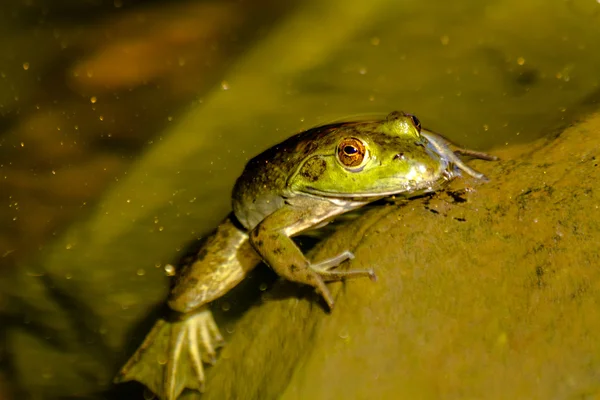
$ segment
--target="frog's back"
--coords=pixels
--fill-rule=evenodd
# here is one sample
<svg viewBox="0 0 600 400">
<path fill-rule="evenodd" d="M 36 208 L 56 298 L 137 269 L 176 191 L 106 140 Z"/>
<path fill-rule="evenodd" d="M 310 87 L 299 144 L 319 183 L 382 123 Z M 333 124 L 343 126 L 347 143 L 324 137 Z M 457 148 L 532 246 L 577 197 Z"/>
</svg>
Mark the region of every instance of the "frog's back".
<svg viewBox="0 0 600 400">
<path fill-rule="evenodd" d="M 233 190 L 232 199 L 233 210 L 237 218 L 244 227 L 251 230 L 266 217 L 283 206 L 287 198 L 295 195 L 287 189 L 288 179 L 306 159 L 320 148 L 330 148 L 336 141 L 336 135 L 330 135 L 331 132 L 342 127 L 354 125 L 354 123 L 337 123 L 314 128 L 297 134 L 259 154 L 248 162 L 242 174 L 237 180 Z"/>
</svg>

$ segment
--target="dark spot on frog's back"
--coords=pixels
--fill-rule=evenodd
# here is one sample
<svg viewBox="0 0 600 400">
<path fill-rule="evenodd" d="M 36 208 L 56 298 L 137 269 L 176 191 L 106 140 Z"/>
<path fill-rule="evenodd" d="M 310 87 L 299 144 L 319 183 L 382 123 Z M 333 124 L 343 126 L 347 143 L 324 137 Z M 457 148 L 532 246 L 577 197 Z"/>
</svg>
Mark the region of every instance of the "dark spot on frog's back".
<svg viewBox="0 0 600 400">
<path fill-rule="evenodd" d="M 203 247 L 198 253 L 196 259 L 196 261 L 203 261 L 206 256 L 208 253 L 208 249 L 205 247 Z"/>
<path fill-rule="evenodd" d="M 198 285 L 198 279 L 193 277 L 187 277 L 186 279 L 182 279 L 178 280 L 174 290 L 171 294 L 170 296 L 171 298 L 175 298 L 180 294 L 190 290 L 194 288 Z"/>
<path fill-rule="evenodd" d="M 304 157 L 305 156 L 311 153 L 318 148 L 318 144 L 314 141 L 303 141 L 298 144 L 294 152 L 294 153 L 299 154 L 301 153 Z"/>
<path fill-rule="evenodd" d="M 313 182 L 317 181 L 323 174 L 325 171 L 327 166 L 325 160 L 320 157 L 313 157 L 305 162 L 300 171 L 300 175 L 308 180 L 308 181 Z"/>
<path fill-rule="evenodd" d="M 253 238 L 257 238 L 259 235 L 260 234 L 266 231 L 266 228 L 261 224 L 259 224 L 251 233 Z"/>
</svg>

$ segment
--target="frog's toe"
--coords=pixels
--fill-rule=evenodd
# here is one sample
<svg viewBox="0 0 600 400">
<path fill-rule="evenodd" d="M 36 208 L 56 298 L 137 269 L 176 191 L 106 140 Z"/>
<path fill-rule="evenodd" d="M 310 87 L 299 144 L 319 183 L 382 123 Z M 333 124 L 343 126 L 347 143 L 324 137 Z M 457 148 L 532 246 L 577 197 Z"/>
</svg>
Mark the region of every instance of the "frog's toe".
<svg viewBox="0 0 600 400">
<path fill-rule="evenodd" d="M 186 332 L 181 339 L 179 339 L 176 345 L 182 346 L 187 337 L 187 349 L 194 374 L 197 380 L 198 388 L 200 392 L 204 392 L 204 386 L 205 376 L 202 361 L 203 357 L 202 357 L 198 343 L 197 335 L 194 331 L 194 324 L 190 323 L 186 328 Z M 182 373 L 177 370 L 177 363 L 174 363 L 172 370 L 167 380 L 167 384 L 169 389 L 168 393 L 173 393 L 177 390 L 174 384 L 178 379 L 177 375 Z M 174 356 L 175 361 L 180 358 L 179 352 L 182 350 L 176 348 L 176 352 Z M 178 396 L 175 395 L 170 398 L 175 398 Z"/>
<path fill-rule="evenodd" d="M 327 282 L 345 280 L 343 279 L 359 278 L 368 277 L 373 281 L 377 281 L 377 277 L 374 270 L 371 268 L 367 269 L 355 269 L 339 271 L 331 271 L 331 270 L 319 272 L 320 277 Z"/>
<path fill-rule="evenodd" d="M 218 327 L 211 314 L 210 318 L 207 322 L 206 327 L 207 325 L 207 330 L 210 336 L 217 345 L 217 347 L 219 347 L 223 345 L 225 341 L 218 328 Z"/>
<path fill-rule="evenodd" d="M 453 153 L 458 154 L 475 158 L 487 161 L 498 161 L 500 157 L 483 152 L 472 150 L 461 148 L 457 148 Z"/>
<path fill-rule="evenodd" d="M 190 351 L 193 351 L 192 347 L 195 349 L 201 350 L 201 360 L 211 365 L 216 362 L 216 349 L 224 344 L 224 340 L 215 322 L 210 310 L 206 309 L 197 314 L 194 318 L 193 324 L 190 324 Z"/>
<path fill-rule="evenodd" d="M 201 346 L 203 350 L 202 355 L 202 360 L 207 363 L 213 365 L 216 361 L 216 343 L 214 343 L 205 324 L 201 326 L 198 326 L 198 330 L 196 333 L 196 340 L 200 339 L 199 340 Z"/>
<path fill-rule="evenodd" d="M 346 250 L 333 257 L 323 260 L 317 263 L 311 265 L 311 268 L 318 273 L 327 272 L 335 268 L 345 261 L 354 259 L 353 253 L 347 250 Z"/>
<path fill-rule="evenodd" d="M 216 348 L 222 345 L 223 338 L 218 329 L 211 312 L 208 308 L 204 306 L 202 310 L 174 324 L 171 336 L 172 342 L 171 346 L 172 356 L 168 364 L 165 383 L 167 399 L 175 399 L 184 387 L 204 392 L 205 373 L 203 363 L 213 364 L 216 360 Z M 187 358 L 192 371 L 186 371 L 185 364 Z"/>
<path fill-rule="evenodd" d="M 325 281 L 337 281 L 350 278 L 368 277 L 372 280 L 376 280 L 376 276 L 374 271 L 372 268 L 366 269 L 340 270 L 334 270 L 338 265 L 344 261 L 353 259 L 354 257 L 353 253 L 349 251 L 343 251 L 338 255 L 311 265 L 311 268 Z"/>
<path fill-rule="evenodd" d="M 222 345 L 223 339 L 208 307 L 204 306 L 197 313 L 186 315 L 183 319 L 168 321 L 160 318 L 142 344 L 122 369 L 115 379 L 116 382 L 122 382 L 136 380 L 142 383 L 164 400 L 175 400 L 185 388 L 204 392 L 205 370 L 202 362 L 213 363 L 216 358 L 216 348 Z"/>
</svg>

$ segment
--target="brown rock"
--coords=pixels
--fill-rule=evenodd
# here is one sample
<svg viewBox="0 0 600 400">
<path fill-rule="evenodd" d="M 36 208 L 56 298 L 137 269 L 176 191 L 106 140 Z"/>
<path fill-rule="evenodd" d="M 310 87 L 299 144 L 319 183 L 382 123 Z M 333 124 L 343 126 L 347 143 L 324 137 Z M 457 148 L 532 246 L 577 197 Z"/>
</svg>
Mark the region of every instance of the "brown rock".
<svg viewBox="0 0 600 400">
<path fill-rule="evenodd" d="M 476 165 L 492 179 L 487 184 L 459 179 L 445 192 L 393 206 L 375 208 L 328 239 L 313 257 L 318 260 L 348 247 L 356 254 L 352 268 L 371 266 L 378 272 L 379 282 L 353 281 L 337 285 L 337 308 L 328 316 L 314 296 L 299 299 L 293 285 L 285 284 L 264 304 L 248 312 L 237 325 L 217 365 L 209 371 L 208 390 L 202 399 L 233 398 L 329 399 L 476 398 L 520 399 L 575 398 L 599 396 L 600 347 L 597 334 L 600 330 L 600 251 L 597 244 L 600 230 L 600 167 L 600 116 L 596 115 L 584 123 L 533 144 L 497 151 L 503 162 Z M 278 296 L 284 289 L 289 297 Z"/>
</svg>

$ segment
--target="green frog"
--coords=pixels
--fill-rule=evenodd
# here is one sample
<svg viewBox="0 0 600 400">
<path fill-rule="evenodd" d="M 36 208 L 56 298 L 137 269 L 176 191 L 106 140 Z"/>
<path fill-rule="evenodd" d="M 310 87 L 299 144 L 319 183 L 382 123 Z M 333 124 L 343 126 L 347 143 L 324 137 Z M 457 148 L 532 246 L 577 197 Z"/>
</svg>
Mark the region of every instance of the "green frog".
<svg viewBox="0 0 600 400">
<path fill-rule="evenodd" d="M 222 296 L 235 286 L 262 260 L 280 276 L 288 280 L 313 287 L 332 311 L 334 307 L 334 300 L 326 282 L 365 277 L 376 279 L 373 269 L 337 269 L 340 264 L 354 257 L 349 249 L 327 260 L 309 261 L 291 237 L 322 226 L 339 215 L 392 195 L 410 197 L 437 190 L 463 172 L 477 179 L 486 179 L 484 175 L 470 168 L 459 158 L 459 154 L 486 160 L 495 160 L 493 156 L 456 147 L 439 135 L 423 129 L 415 115 L 393 112 L 381 120 L 335 123 L 311 129 L 293 136 L 250 160 L 235 184 L 232 195 L 233 211 L 206 241 L 192 262 L 182 268 L 176 279 L 167 303 L 175 317 L 158 321 L 139 348 L 119 373 L 115 382 L 134 380 L 142 382 L 163 399 L 175 400 L 185 388 L 203 391 L 205 378 L 203 363 L 213 364 L 216 359 L 216 349 L 224 343 L 207 303 Z"/>
</svg>

